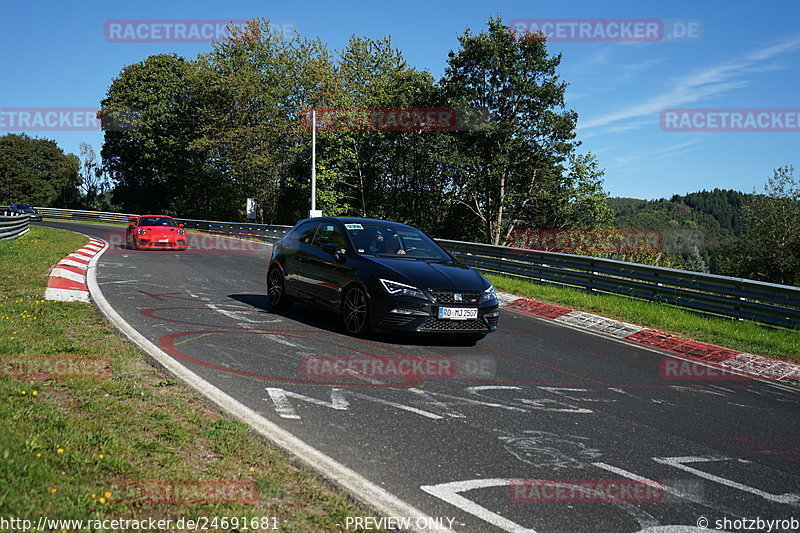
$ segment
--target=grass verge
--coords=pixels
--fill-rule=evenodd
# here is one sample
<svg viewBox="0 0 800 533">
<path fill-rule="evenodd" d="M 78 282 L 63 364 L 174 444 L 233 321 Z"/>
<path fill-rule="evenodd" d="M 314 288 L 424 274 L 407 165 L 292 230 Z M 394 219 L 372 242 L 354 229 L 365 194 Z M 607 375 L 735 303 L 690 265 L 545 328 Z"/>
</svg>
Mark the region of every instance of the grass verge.
<svg viewBox="0 0 800 533">
<path fill-rule="evenodd" d="M 701 316 L 691 312 L 666 305 L 614 295 L 591 293 L 579 290 L 557 287 L 491 274 L 486 277 L 501 291 L 604 316 L 667 332 L 672 334 L 747 352 L 793 362 L 800 363 L 800 332 L 786 329 L 770 328 L 751 321 L 726 320 Z"/>
<path fill-rule="evenodd" d="M 94 520 L 153 517 L 169 519 L 208 517 L 239 517 L 239 528 L 231 520 L 217 531 L 270 531 L 275 524 L 281 531 L 339 531 L 347 516 L 367 516 L 372 514 L 310 472 L 300 468 L 280 452 L 263 443 L 245 424 L 225 417 L 208 407 L 198 395 L 145 363 L 141 354 L 102 320 L 90 304 L 43 301 L 49 266 L 87 242 L 84 236 L 34 225 L 26 236 L 0 243 L 0 393 L 0 517 L 67 519 Z M 111 373 L 106 379 L 12 379 L 7 362 L 59 357 L 110 360 Z M 254 502 L 179 503 L 183 500 L 207 500 L 220 495 L 224 483 L 257 497 Z M 157 481 L 161 491 L 127 488 L 124 496 L 135 501 L 122 504 L 120 491 L 126 482 Z M 241 528 L 241 521 L 264 517 L 278 517 L 263 529 Z M 145 502 L 160 499 L 171 489 L 173 504 Z"/>
</svg>

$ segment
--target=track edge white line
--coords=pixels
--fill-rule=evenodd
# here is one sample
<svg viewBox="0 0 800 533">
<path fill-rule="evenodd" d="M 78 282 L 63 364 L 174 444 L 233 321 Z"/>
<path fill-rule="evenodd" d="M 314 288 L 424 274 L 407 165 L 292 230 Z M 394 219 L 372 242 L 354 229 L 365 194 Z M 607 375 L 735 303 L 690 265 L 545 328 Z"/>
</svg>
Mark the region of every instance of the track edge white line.
<svg viewBox="0 0 800 533">
<path fill-rule="evenodd" d="M 93 303 L 106 319 L 163 368 L 212 402 L 225 413 L 247 424 L 262 437 L 295 457 L 309 469 L 319 473 L 335 485 L 349 492 L 358 500 L 384 516 L 431 518 L 407 503 L 306 443 L 286 430 L 265 418 L 205 380 L 175 360 L 139 333 L 118 314 L 104 297 L 96 278 L 96 263 L 109 247 L 107 242 L 103 247 L 90 261 L 86 273 L 87 283 Z M 422 533 L 422 529 L 411 529 Z"/>
</svg>

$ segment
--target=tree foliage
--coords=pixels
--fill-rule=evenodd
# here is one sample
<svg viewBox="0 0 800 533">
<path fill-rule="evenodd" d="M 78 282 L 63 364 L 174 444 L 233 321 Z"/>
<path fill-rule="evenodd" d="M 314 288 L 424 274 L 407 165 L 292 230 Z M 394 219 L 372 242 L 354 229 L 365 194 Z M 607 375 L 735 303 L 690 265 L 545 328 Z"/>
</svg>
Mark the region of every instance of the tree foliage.
<svg viewBox="0 0 800 533">
<path fill-rule="evenodd" d="M 744 232 L 736 238 L 723 247 L 721 270 L 725 273 L 742 277 L 796 286 L 800 285 L 800 206 L 800 179 L 794 176 L 794 167 L 784 166 L 776 169 L 765 185 L 763 194 L 754 195 L 744 204 L 743 215 Z"/>
<path fill-rule="evenodd" d="M 514 227 L 600 227 L 609 223 L 601 172 L 593 155 L 575 153 L 576 112 L 564 108 L 564 82 L 556 75 L 561 56 L 548 54 L 545 42 L 515 39 L 499 19 L 490 19 L 484 32 L 466 31 L 459 39 L 459 49 L 450 54 L 446 74 L 437 82 L 429 73 L 410 66 L 388 37 L 377 39 L 352 36 L 344 50 L 332 52 L 320 41 L 280 32 L 263 19 L 255 19 L 193 61 L 174 55 L 158 55 L 124 68 L 102 101 L 105 135 L 102 155 L 106 170 L 115 182 L 114 197 L 129 211 L 158 211 L 198 218 L 242 218 L 246 197 L 258 199 L 262 222 L 291 224 L 306 214 L 310 198 L 311 136 L 301 119 L 311 108 L 452 108 L 468 113 L 480 108 L 489 119 L 463 131 L 319 131 L 317 137 L 317 204 L 327 214 L 388 218 L 413 224 L 437 236 L 502 242 Z"/>
<path fill-rule="evenodd" d="M 7 205 L 13 203 L 25 203 L 38 206 L 61 205 L 73 196 L 81 181 L 79 173 L 79 159 L 73 154 L 65 154 L 53 140 L 32 138 L 24 134 L 8 134 L 0 138 L 0 205 Z"/>
</svg>

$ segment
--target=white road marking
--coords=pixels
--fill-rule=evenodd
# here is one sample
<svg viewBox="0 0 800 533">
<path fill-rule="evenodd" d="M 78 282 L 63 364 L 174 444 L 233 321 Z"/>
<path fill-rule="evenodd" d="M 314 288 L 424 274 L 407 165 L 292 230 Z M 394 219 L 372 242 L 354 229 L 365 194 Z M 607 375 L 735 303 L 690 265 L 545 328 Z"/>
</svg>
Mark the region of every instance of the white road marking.
<svg viewBox="0 0 800 533">
<path fill-rule="evenodd" d="M 594 412 L 591 409 L 574 406 L 570 407 L 549 407 L 545 405 L 551 403 L 557 405 L 569 405 L 550 399 L 540 399 L 518 398 L 517 400 L 532 407 L 537 410 L 551 412 L 558 412 L 580 414 L 590 414 Z"/>
<path fill-rule="evenodd" d="M 514 479 L 496 478 L 494 479 L 480 479 L 460 481 L 431 485 L 422 485 L 420 489 L 498 528 L 511 533 L 537 533 L 534 529 L 524 527 L 460 495 L 459 493 L 480 489 L 498 487 L 507 487 Z"/>
<path fill-rule="evenodd" d="M 727 395 L 722 393 L 715 391 L 708 390 L 698 386 L 687 386 L 675 385 L 671 385 L 668 387 L 674 390 L 692 392 L 702 393 L 720 396 L 724 397 Z"/>
<path fill-rule="evenodd" d="M 390 401 L 375 397 L 369 396 L 364 394 L 348 391 L 348 396 L 355 396 L 376 403 L 393 407 L 423 416 L 424 417 L 436 420 L 443 419 L 444 417 L 432 412 L 416 408 L 395 402 Z"/>
<path fill-rule="evenodd" d="M 590 392 L 588 389 L 582 388 L 552 387 L 544 386 L 539 386 L 538 388 L 567 398 L 573 401 L 584 402 L 616 402 L 616 399 L 607 399 L 591 398 L 577 397 L 564 393 L 567 392 L 582 392 L 586 393 Z"/>
<path fill-rule="evenodd" d="M 421 398 L 429 404 L 435 407 L 448 416 L 454 418 L 465 418 L 465 415 L 453 409 L 451 409 L 449 405 L 434 398 L 426 391 L 416 388 L 409 388 L 408 391 L 418 395 Z"/>
<path fill-rule="evenodd" d="M 515 401 L 522 403 L 527 407 L 542 411 L 561 412 L 584 414 L 590 414 L 594 412 L 586 408 L 582 408 L 562 402 L 550 399 L 540 399 L 516 398 Z M 467 387 L 465 391 L 483 398 L 493 399 L 490 397 L 479 393 L 494 390 L 507 391 L 518 391 L 523 389 L 517 386 L 495 385 L 488 385 L 486 386 L 477 386 Z M 563 407 L 548 407 L 544 404 L 550 404 L 562 406 Z M 486 404 L 485 405 L 495 406 L 498 404 Z M 530 409 L 521 409 L 527 411 Z"/>
<path fill-rule="evenodd" d="M 800 494 L 794 493 L 774 494 L 731 480 L 687 466 L 687 463 L 715 462 L 733 460 L 729 457 L 704 456 L 680 456 L 676 457 L 654 457 L 653 460 L 658 463 L 670 466 L 693 474 L 704 479 L 759 496 L 764 499 L 772 502 L 796 506 L 800 506 Z"/>
<path fill-rule="evenodd" d="M 298 344 L 293 343 L 278 335 L 267 335 L 267 338 L 275 342 L 292 347 L 301 349 L 305 347 Z M 278 322 L 281 320 L 277 320 L 274 322 Z"/>
<path fill-rule="evenodd" d="M 266 389 L 275 405 L 276 410 L 282 418 L 297 419 L 301 419 L 288 399 L 290 397 L 314 404 L 331 408 L 337 410 L 348 410 L 349 404 L 342 395 L 340 389 L 331 389 L 331 401 L 327 402 L 278 388 L 267 387 Z"/>
<path fill-rule="evenodd" d="M 301 419 L 289 400 L 291 398 L 320 406 L 342 411 L 348 410 L 350 405 L 346 399 L 342 390 L 335 388 L 331 389 L 331 401 L 328 402 L 282 389 L 278 388 L 266 388 L 274 405 L 277 413 L 283 418 L 294 419 Z M 354 392 L 347 391 L 347 395 L 351 397 L 357 397 L 362 399 L 414 413 L 432 419 L 442 419 L 443 417 L 434 413 L 398 403 Z"/>
</svg>

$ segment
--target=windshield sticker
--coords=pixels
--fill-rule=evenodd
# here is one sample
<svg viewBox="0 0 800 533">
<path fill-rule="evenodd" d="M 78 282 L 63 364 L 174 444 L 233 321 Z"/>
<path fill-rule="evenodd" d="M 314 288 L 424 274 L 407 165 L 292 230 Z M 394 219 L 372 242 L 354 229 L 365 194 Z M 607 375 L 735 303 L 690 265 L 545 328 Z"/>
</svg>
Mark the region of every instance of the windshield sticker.
<svg viewBox="0 0 800 533">
<path fill-rule="evenodd" d="M 347 223 L 349 224 L 345 224 L 346 229 L 351 230 L 363 230 L 363 226 L 361 224 L 357 223 Z"/>
</svg>

